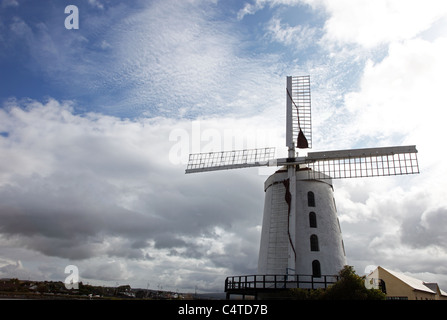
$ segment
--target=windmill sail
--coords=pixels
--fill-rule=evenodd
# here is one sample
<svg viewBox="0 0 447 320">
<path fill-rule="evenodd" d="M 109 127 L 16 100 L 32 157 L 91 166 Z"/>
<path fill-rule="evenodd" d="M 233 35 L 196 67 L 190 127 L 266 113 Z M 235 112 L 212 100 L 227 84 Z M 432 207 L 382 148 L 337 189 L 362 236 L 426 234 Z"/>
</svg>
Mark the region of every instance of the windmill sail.
<svg viewBox="0 0 447 320">
<path fill-rule="evenodd" d="M 288 86 L 290 86 L 287 90 L 287 95 L 293 106 L 294 112 L 291 113 L 292 123 L 292 131 L 293 141 L 296 141 L 296 146 L 300 149 L 312 147 L 312 136 L 311 113 L 310 75 L 305 76 L 299 76 L 289 77 L 290 81 Z"/>
<path fill-rule="evenodd" d="M 281 166 L 292 167 L 298 165 L 307 165 L 309 179 L 328 179 L 386 176 L 413 174 L 419 173 L 416 146 L 408 146 L 358 149 L 317 152 L 309 152 L 306 157 L 296 157 L 294 148 L 312 148 L 312 140 L 310 85 L 310 76 L 300 76 L 294 77 L 288 76 L 287 80 L 286 127 L 286 145 L 289 149 L 288 158 L 280 159 L 274 159 L 275 148 L 264 148 L 191 154 L 187 166 L 186 173 L 191 173 L 263 166 Z M 294 175 L 295 170 L 289 170 L 290 178 Z"/>
<path fill-rule="evenodd" d="M 268 148 L 264 148 L 240 150 L 231 151 L 213 152 L 206 153 L 190 154 L 187 166 L 186 173 L 193 173 L 210 171 L 223 170 L 252 167 L 265 166 L 269 164 L 269 160 L 273 159 L 275 155 L 275 148 L 269 147 Z"/>
<path fill-rule="evenodd" d="M 309 153 L 304 161 L 307 165 L 309 169 L 309 179 L 325 179 L 329 177 L 333 179 L 344 178 L 370 177 L 415 174 L 419 173 L 419 169 L 417 157 L 417 150 L 415 146 L 401 146 L 399 147 L 369 148 L 365 149 L 356 149 Z"/>
</svg>

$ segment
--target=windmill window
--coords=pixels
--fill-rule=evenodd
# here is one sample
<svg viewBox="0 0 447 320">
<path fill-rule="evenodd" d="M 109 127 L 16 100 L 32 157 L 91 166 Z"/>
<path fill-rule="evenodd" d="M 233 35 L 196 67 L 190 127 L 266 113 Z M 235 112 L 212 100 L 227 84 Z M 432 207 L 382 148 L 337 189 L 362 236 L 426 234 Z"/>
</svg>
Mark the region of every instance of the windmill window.
<svg viewBox="0 0 447 320">
<path fill-rule="evenodd" d="M 312 260 L 312 276 L 315 277 L 321 277 L 321 269 L 320 262 L 318 260 L 314 260 L 313 262 Z"/>
<path fill-rule="evenodd" d="M 315 212 L 310 212 L 309 215 L 309 223 L 311 228 L 317 228 L 317 220 Z"/>
<path fill-rule="evenodd" d="M 308 199 L 308 206 L 311 207 L 315 207 L 315 197 L 313 192 L 311 191 L 309 191 L 307 195 Z"/>
<path fill-rule="evenodd" d="M 311 235 L 310 239 L 311 251 L 319 251 L 319 247 L 318 238 L 314 233 L 313 235 Z"/>
</svg>

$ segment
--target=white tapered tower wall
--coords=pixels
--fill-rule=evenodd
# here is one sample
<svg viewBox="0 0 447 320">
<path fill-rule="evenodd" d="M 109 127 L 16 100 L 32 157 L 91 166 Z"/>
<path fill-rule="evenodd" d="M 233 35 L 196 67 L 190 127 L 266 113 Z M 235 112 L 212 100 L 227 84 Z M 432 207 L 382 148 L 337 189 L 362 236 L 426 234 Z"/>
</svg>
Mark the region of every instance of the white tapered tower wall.
<svg viewBox="0 0 447 320">
<path fill-rule="evenodd" d="M 263 220 L 258 266 L 258 274 L 285 274 L 288 267 L 288 255 L 289 241 L 287 229 L 288 223 L 288 206 L 285 200 L 285 187 L 282 182 L 287 176 L 287 172 L 281 174 L 277 173 L 269 177 L 265 183 L 265 196 Z"/>
<path fill-rule="evenodd" d="M 290 274 L 311 275 L 318 271 L 317 266 L 318 263 L 321 275 L 336 275 L 346 264 L 346 259 L 340 226 L 338 221 L 331 179 L 317 180 L 307 180 L 308 174 L 306 169 L 296 171 L 295 214 L 295 226 L 289 226 L 291 220 L 288 214 L 288 204 L 285 199 L 286 188 L 283 182 L 288 178 L 287 170 L 279 170 L 268 178 L 265 183 L 265 195 L 264 212 L 258 266 L 258 274 Z M 308 200 L 308 192 L 314 193 L 314 206 Z M 288 250 L 292 242 L 294 250 Z M 295 270 L 291 270 L 290 265 L 293 265 Z M 313 238 L 313 248 L 311 244 L 311 238 Z M 290 263 L 289 259 L 293 259 L 294 263 Z"/>
</svg>

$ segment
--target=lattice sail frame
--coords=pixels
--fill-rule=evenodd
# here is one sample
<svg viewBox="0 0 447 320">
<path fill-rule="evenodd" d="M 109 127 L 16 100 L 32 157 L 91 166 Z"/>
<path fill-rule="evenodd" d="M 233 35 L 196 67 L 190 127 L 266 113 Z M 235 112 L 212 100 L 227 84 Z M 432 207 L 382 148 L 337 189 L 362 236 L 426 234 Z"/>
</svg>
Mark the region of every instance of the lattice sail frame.
<svg viewBox="0 0 447 320">
<path fill-rule="evenodd" d="M 417 155 L 417 150 L 415 146 L 399 146 L 395 147 L 390 147 L 355 149 L 317 152 L 308 153 L 308 156 L 295 158 L 274 159 L 275 148 L 266 148 L 230 151 L 202 153 L 190 155 L 186 173 L 191 173 L 242 168 L 265 166 L 279 166 L 300 165 L 301 169 L 308 168 L 308 179 L 312 180 L 371 177 L 415 174 L 419 173 L 419 169 Z"/>
<path fill-rule="evenodd" d="M 191 173 L 208 171 L 223 170 L 239 168 L 256 167 L 268 165 L 268 161 L 275 157 L 275 147 L 266 147 L 268 148 L 263 148 L 240 150 L 192 154 L 189 155 L 189 160 L 187 166 L 186 173 Z"/>
<path fill-rule="evenodd" d="M 309 153 L 304 162 L 306 163 L 308 168 L 309 179 L 330 179 L 353 178 L 387 176 L 414 174 L 419 173 L 419 169 L 417 157 L 417 151 L 415 146 L 405 146 L 403 147 L 395 147 L 345 150 Z"/>
<path fill-rule="evenodd" d="M 292 112 L 293 140 L 296 144 L 300 126 L 308 142 L 308 147 L 312 149 L 312 133 L 311 110 L 311 102 L 310 79 L 310 75 L 304 76 L 292 76 L 292 92 L 290 92 L 293 101 L 298 109 L 298 114 L 294 105 L 294 112 Z M 299 119 L 297 118 L 299 113 Z"/>
<path fill-rule="evenodd" d="M 185 174 L 190 173 L 264 166 L 285 166 L 300 165 L 303 170 L 305 165 L 308 169 L 308 179 L 334 179 L 385 176 L 415 174 L 419 172 L 416 146 L 389 147 L 316 152 L 309 152 L 307 157 L 294 157 L 293 146 L 296 146 L 300 127 L 307 140 L 308 148 L 312 147 L 311 103 L 310 90 L 310 75 L 300 76 L 287 77 L 287 107 L 286 144 L 289 148 L 289 158 L 281 159 L 274 159 L 275 148 L 264 148 L 241 150 L 190 154 Z M 291 104 L 293 100 L 293 107 L 290 108 Z"/>
</svg>

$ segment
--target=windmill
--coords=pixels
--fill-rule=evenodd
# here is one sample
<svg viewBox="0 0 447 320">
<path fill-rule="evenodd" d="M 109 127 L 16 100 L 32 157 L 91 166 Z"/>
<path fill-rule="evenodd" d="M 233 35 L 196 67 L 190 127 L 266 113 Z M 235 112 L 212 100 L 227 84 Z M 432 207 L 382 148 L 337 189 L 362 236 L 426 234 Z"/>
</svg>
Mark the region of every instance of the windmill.
<svg viewBox="0 0 447 320">
<path fill-rule="evenodd" d="M 401 146 L 314 152 L 308 152 L 307 156 L 298 156 L 296 149 L 312 148 L 310 76 L 302 76 L 294 77 L 288 76 L 286 86 L 286 144 L 288 151 L 288 158 L 274 158 L 275 149 L 270 147 L 253 149 L 190 154 L 186 174 L 210 171 L 263 166 L 276 166 L 281 168 L 267 178 L 264 185 L 265 195 L 264 211 L 258 265 L 258 275 L 267 275 L 309 275 L 316 278 L 326 275 L 335 275 L 347 262 L 333 194 L 332 179 L 402 175 L 419 173 L 416 146 Z"/>
</svg>

